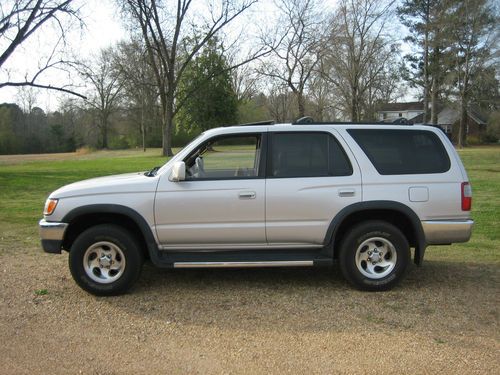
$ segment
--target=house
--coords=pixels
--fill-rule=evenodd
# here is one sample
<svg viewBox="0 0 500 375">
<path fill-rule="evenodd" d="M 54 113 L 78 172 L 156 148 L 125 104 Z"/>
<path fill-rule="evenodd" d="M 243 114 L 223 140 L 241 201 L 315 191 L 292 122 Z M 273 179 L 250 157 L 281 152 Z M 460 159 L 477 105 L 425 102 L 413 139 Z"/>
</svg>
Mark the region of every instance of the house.
<svg viewBox="0 0 500 375">
<path fill-rule="evenodd" d="M 411 124 L 423 124 L 423 102 L 409 102 L 407 103 L 390 103 L 383 105 L 377 113 L 380 121 L 388 122 L 392 122 L 401 118 L 406 119 Z M 451 105 L 440 106 L 437 118 L 437 123 L 441 128 L 453 142 L 457 142 L 460 122 L 460 107 Z M 466 133 L 469 140 L 474 139 L 475 142 L 480 142 L 486 131 L 486 122 L 479 112 L 471 108 L 468 111 Z"/>
<path fill-rule="evenodd" d="M 390 122 L 396 120 L 400 118 L 404 118 L 410 121 L 419 115 L 424 113 L 424 107 L 422 102 L 405 102 L 403 103 L 388 103 L 381 106 L 380 110 L 377 111 L 379 121 Z"/>
</svg>

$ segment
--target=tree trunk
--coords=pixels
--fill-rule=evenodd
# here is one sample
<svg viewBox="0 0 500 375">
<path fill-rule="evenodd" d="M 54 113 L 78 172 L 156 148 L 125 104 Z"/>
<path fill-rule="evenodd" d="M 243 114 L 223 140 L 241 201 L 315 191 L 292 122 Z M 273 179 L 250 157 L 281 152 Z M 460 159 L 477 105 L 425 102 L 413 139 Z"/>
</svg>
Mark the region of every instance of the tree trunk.
<svg viewBox="0 0 500 375">
<path fill-rule="evenodd" d="M 302 92 L 298 91 L 297 94 L 297 100 L 298 104 L 299 116 L 297 117 L 301 118 L 305 116 L 305 102 L 304 97 Z"/>
<path fill-rule="evenodd" d="M 351 120 L 352 122 L 356 122 L 359 121 L 358 103 L 357 92 L 357 87 L 352 87 L 351 109 Z"/>
<path fill-rule="evenodd" d="M 145 137 L 145 133 L 144 114 L 144 98 L 142 98 L 141 113 L 141 126 L 142 144 L 143 152 L 146 152 Z"/>
<path fill-rule="evenodd" d="M 438 95 L 437 82 L 437 78 L 433 76 L 432 80 L 431 99 L 431 122 L 433 125 L 437 125 L 438 121 Z"/>
<path fill-rule="evenodd" d="M 426 29 L 424 40 L 424 64 L 423 69 L 424 81 L 423 104 L 424 108 L 423 119 L 423 124 L 427 123 L 428 119 L 429 97 L 428 99 L 429 93 L 429 76 L 428 72 L 429 50 L 428 42 L 429 34 Z M 426 28 L 427 30 L 427 25 Z"/>
<path fill-rule="evenodd" d="M 102 147 L 103 149 L 107 149 L 108 147 L 108 133 L 107 118 L 104 117 L 102 120 Z"/>
<path fill-rule="evenodd" d="M 167 157 L 173 156 L 172 148 L 171 147 L 171 143 L 173 124 L 174 113 L 173 94 L 170 101 L 170 95 L 166 102 L 166 107 L 164 111 L 162 111 L 163 133 L 163 138 L 162 142 L 163 146 L 163 156 L 169 156 Z"/>
<path fill-rule="evenodd" d="M 467 145 L 466 139 L 467 135 L 467 108 L 466 101 L 462 97 L 460 108 L 460 120 L 458 136 L 457 143 L 458 141 L 458 147 L 461 148 Z"/>
</svg>

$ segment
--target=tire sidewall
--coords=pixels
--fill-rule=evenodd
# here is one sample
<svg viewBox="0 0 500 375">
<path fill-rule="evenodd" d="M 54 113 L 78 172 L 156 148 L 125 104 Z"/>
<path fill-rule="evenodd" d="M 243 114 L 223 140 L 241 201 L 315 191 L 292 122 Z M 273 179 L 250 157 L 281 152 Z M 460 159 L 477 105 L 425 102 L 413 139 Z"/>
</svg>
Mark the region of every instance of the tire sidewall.
<svg viewBox="0 0 500 375">
<path fill-rule="evenodd" d="M 371 221 L 359 225 L 353 228 L 346 236 L 343 241 L 339 257 L 342 272 L 345 278 L 360 289 L 374 291 L 387 290 L 391 288 L 399 282 L 406 272 L 410 261 L 410 252 L 408 243 L 406 239 L 399 229 L 388 223 L 377 221 Z M 381 237 L 392 243 L 397 254 L 396 264 L 393 270 L 385 277 L 378 279 L 372 279 L 362 274 L 359 270 L 356 264 L 356 251 L 361 244 L 368 239 L 376 237 Z"/>
<path fill-rule="evenodd" d="M 142 264 L 142 254 L 136 240 L 124 230 L 120 227 L 112 225 L 99 225 L 86 230 L 80 234 L 72 245 L 69 256 L 69 265 L 71 273 L 76 283 L 83 289 L 95 295 L 115 295 L 125 293 L 136 280 L 139 277 Z M 102 241 L 112 242 L 121 249 L 125 258 L 125 268 L 123 273 L 120 278 L 113 282 L 109 283 L 99 283 L 91 279 L 87 274 L 83 265 L 83 260 L 86 250 L 95 243 Z"/>
</svg>

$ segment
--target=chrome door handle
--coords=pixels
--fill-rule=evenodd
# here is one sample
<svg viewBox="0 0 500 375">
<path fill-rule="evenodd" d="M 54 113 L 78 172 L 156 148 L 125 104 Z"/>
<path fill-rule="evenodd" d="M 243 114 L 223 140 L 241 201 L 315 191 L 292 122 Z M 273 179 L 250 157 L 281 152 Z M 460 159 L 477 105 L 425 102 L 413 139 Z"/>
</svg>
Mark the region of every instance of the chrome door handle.
<svg viewBox="0 0 500 375">
<path fill-rule="evenodd" d="M 252 191 L 244 191 L 239 193 L 239 198 L 242 199 L 255 199 L 256 195 L 256 193 Z"/>
<path fill-rule="evenodd" d="M 341 197 L 351 197 L 355 196 L 355 190 L 353 189 L 341 189 L 340 191 L 339 189 L 338 195 Z"/>
</svg>

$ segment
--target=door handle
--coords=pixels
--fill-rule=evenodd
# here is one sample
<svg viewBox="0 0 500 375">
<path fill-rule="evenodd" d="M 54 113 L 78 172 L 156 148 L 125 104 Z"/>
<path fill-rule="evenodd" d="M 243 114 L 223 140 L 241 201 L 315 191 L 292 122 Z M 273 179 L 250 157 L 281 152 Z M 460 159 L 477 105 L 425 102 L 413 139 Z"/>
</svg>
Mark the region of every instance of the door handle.
<svg viewBox="0 0 500 375">
<path fill-rule="evenodd" d="M 341 197 L 351 197 L 355 196 L 355 189 L 341 189 L 340 191 L 339 189 L 338 195 Z"/>
<path fill-rule="evenodd" d="M 244 191 L 239 193 L 239 198 L 242 199 L 255 199 L 256 195 L 257 194 L 253 191 Z"/>
</svg>

